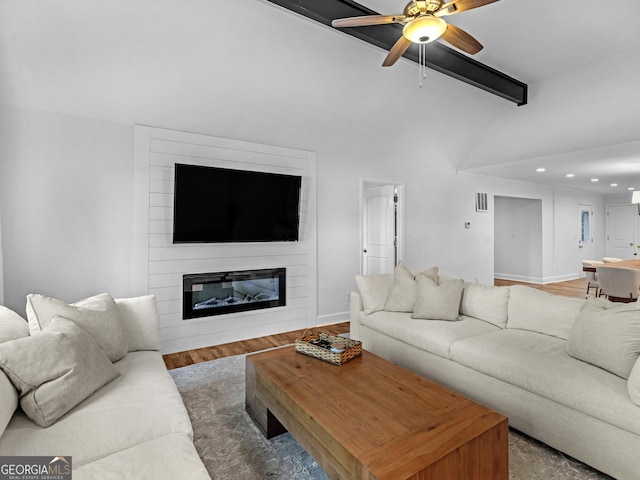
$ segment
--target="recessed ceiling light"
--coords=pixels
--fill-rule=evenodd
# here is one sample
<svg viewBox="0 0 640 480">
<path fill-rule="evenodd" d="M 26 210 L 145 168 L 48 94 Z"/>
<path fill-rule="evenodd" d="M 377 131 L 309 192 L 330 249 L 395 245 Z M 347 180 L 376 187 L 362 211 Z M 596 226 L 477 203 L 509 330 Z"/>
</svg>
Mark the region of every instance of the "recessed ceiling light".
<svg viewBox="0 0 640 480">
<path fill-rule="evenodd" d="M 537 167 L 536 172 L 542 173 L 540 172 L 545 172 L 546 170 L 546 168 L 542 167 L 538 168 Z"/>
<path fill-rule="evenodd" d="M 629 187 L 626 189 L 630 191 L 635 190 L 635 187 Z"/>
<path fill-rule="evenodd" d="M 575 177 L 575 174 L 571 173 L 570 173 L 566 174 L 567 179 L 568 178 L 572 178 Z"/>
<path fill-rule="evenodd" d="M 610 186 L 612 187 L 616 187 L 619 185 L 616 183 L 611 183 Z"/>
<path fill-rule="evenodd" d="M 598 178 L 592 178 L 590 181 L 595 183 L 596 182 L 600 181 L 599 180 Z"/>
</svg>

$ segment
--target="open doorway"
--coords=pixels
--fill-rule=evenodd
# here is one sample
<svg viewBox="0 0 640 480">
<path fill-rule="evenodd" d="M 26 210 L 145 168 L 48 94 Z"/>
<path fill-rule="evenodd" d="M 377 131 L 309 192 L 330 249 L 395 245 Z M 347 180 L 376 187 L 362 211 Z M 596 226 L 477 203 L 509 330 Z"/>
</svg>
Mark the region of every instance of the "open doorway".
<svg viewBox="0 0 640 480">
<path fill-rule="evenodd" d="M 383 274 L 392 273 L 398 261 L 402 260 L 404 247 L 404 184 L 398 182 L 361 179 L 360 218 L 361 241 L 360 250 L 360 270 L 362 275 Z"/>
<path fill-rule="evenodd" d="M 542 266 L 542 201 L 538 199 L 523 198 L 500 196 L 494 196 L 494 272 L 495 278 L 533 283 L 543 283 Z"/>
</svg>

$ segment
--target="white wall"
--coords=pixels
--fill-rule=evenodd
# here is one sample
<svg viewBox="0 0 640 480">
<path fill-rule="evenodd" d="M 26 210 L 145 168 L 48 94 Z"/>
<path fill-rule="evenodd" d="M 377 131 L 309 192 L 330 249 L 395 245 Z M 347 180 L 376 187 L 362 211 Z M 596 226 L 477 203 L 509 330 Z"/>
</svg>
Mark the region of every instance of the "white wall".
<svg viewBox="0 0 640 480">
<path fill-rule="evenodd" d="M 132 256 L 132 126 L 116 123 L 22 109 L 1 108 L 0 113 L 0 199 L 3 239 L 4 294 L 7 306 L 23 314 L 25 309 L 25 296 L 29 293 L 40 293 L 72 301 L 103 291 L 109 291 L 115 296 L 132 294 L 131 264 Z"/>
<path fill-rule="evenodd" d="M 132 261 L 134 249 L 133 220 L 133 125 L 32 110 L 2 108 L 0 118 L 0 202 L 3 236 L 5 299 L 7 305 L 24 314 L 25 294 L 38 291 L 70 302 L 103 290 L 118 296 L 143 294 L 132 283 Z M 362 177 L 406 182 L 406 244 L 405 263 L 413 269 L 437 264 L 443 272 L 481 283 L 491 283 L 493 279 L 494 196 L 534 198 L 542 201 L 542 277 L 547 281 L 577 274 L 566 241 L 558 237 L 559 225 L 576 220 L 576 203 L 592 203 L 596 210 L 596 222 L 602 222 L 602 198 L 577 192 L 559 192 L 549 187 L 456 172 L 437 150 L 397 147 L 393 155 L 388 152 L 364 157 L 342 156 L 327 149 L 317 151 L 318 251 L 318 324 L 347 319 L 346 292 L 355 288 L 354 276 L 359 273 L 359 190 Z M 489 194 L 489 213 L 475 212 L 475 191 Z M 471 221 L 471 229 L 464 229 L 464 221 Z"/>
<path fill-rule="evenodd" d="M 605 195 L 605 202 L 607 205 L 622 204 L 631 204 L 632 192 L 624 192 L 624 193 Z"/>
</svg>

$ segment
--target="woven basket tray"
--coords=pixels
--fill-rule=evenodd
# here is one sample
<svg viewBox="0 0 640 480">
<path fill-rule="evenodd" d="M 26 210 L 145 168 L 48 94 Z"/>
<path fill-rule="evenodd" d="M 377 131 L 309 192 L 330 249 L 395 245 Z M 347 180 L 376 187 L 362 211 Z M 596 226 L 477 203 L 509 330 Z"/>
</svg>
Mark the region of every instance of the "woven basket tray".
<svg viewBox="0 0 640 480">
<path fill-rule="evenodd" d="M 341 365 L 354 358 L 361 355 L 362 351 L 362 342 L 324 333 L 315 333 L 306 335 L 306 331 L 302 338 L 295 341 L 295 348 L 296 352 L 302 353 L 336 365 Z M 337 346 L 340 351 L 335 351 Z M 334 349 L 330 349 L 331 345 Z"/>
</svg>

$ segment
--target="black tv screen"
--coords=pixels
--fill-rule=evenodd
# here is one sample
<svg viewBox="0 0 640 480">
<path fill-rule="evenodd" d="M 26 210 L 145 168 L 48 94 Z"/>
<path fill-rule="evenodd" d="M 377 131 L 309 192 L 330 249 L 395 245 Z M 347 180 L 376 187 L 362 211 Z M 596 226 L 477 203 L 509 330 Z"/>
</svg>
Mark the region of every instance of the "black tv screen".
<svg viewBox="0 0 640 480">
<path fill-rule="evenodd" d="M 201 166 L 182 164 L 175 164 L 173 243 L 275 242 L 282 241 L 299 241 L 299 215 L 301 180 L 299 176 Z"/>
</svg>

